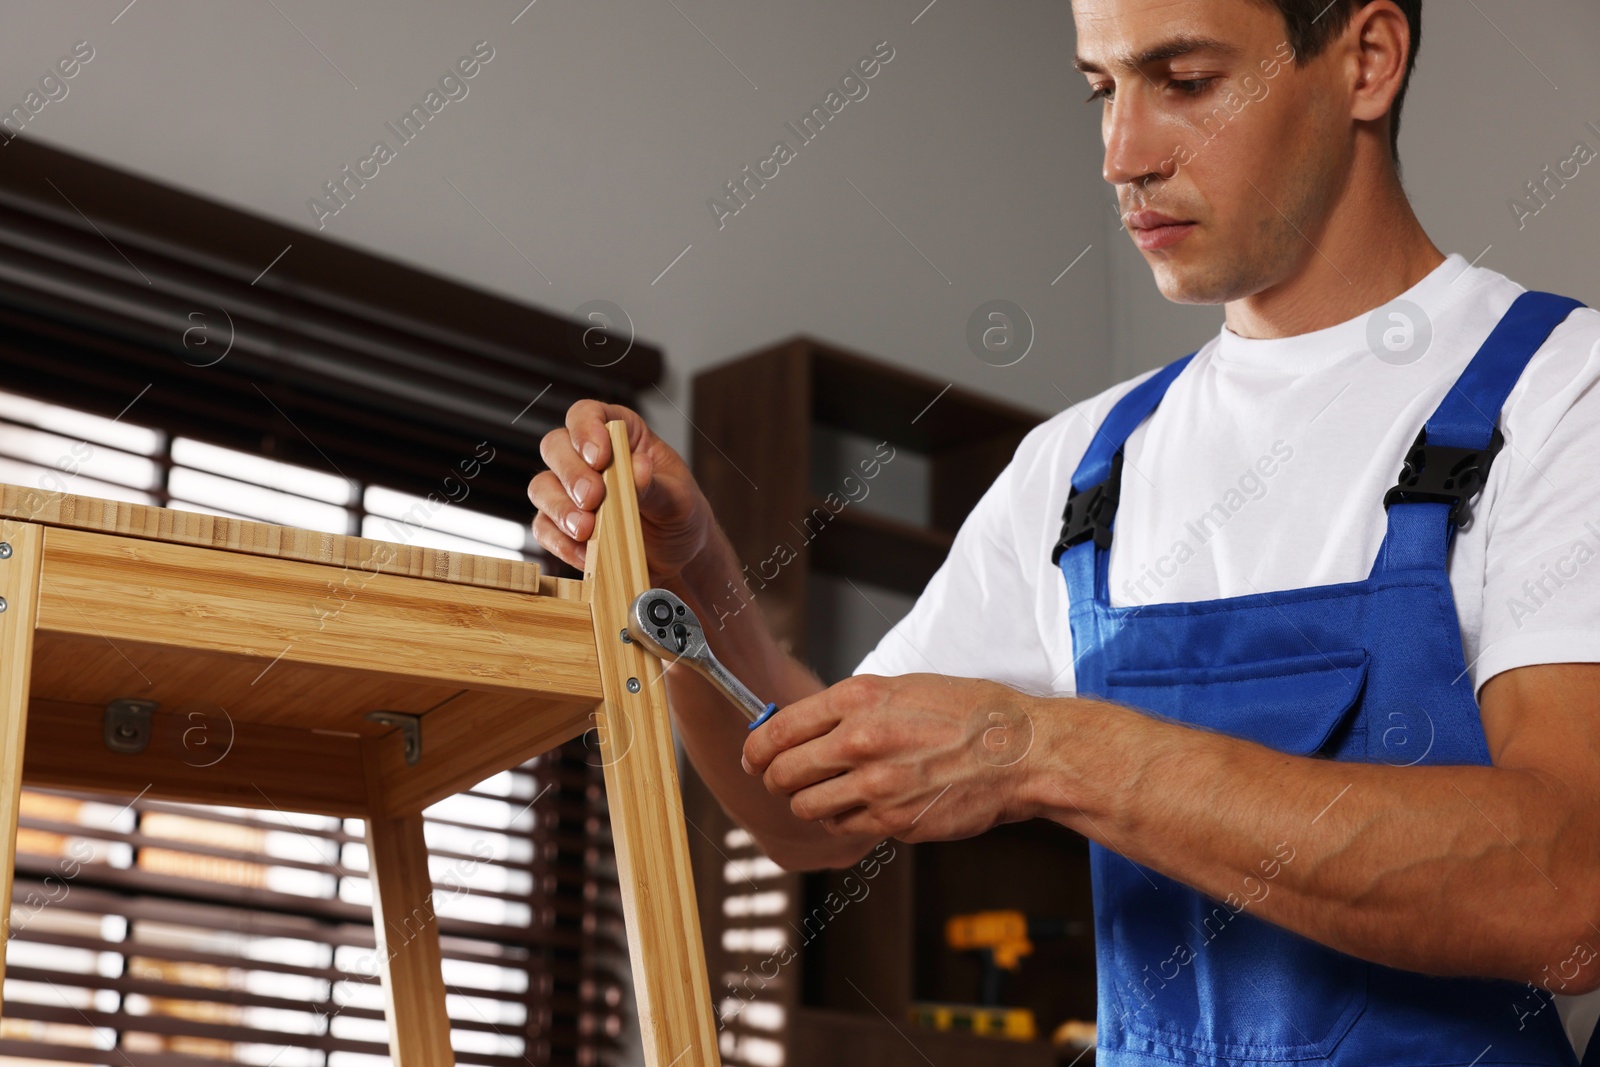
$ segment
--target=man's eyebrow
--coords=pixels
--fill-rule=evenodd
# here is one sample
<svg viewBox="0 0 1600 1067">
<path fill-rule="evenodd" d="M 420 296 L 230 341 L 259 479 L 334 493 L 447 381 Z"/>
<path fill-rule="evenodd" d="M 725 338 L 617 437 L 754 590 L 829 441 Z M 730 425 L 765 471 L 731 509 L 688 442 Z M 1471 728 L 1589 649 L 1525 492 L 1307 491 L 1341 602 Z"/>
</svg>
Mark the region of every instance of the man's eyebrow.
<svg viewBox="0 0 1600 1067">
<path fill-rule="evenodd" d="M 1113 61 L 1113 65 L 1126 68 L 1140 68 L 1196 52 L 1205 51 L 1228 57 L 1238 55 L 1239 49 L 1235 45 L 1221 40 L 1194 35 L 1183 34 L 1171 38 L 1136 54 L 1118 56 Z M 1080 57 L 1075 57 L 1074 66 L 1080 71 L 1087 73 L 1105 73 L 1103 66 Z"/>
</svg>

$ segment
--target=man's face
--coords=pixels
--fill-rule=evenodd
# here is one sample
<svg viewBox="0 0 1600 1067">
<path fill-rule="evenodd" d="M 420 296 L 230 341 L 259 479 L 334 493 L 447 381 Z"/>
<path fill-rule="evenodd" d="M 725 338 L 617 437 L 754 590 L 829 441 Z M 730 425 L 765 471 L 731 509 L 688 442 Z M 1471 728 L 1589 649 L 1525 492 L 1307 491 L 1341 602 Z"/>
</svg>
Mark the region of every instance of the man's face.
<svg viewBox="0 0 1600 1067">
<path fill-rule="evenodd" d="M 1351 145 L 1348 109 L 1341 109 L 1340 61 L 1332 48 L 1310 63 L 1296 62 L 1280 12 L 1263 0 L 1072 0 L 1078 34 L 1078 63 L 1103 110 L 1104 176 L 1116 189 L 1124 224 L 1153 271 L 1163 296 L 1180 303 L 1222 303 L 1247 297 L 1291 278 L 1312 255 L 1348 168 Z"/>
</svg>

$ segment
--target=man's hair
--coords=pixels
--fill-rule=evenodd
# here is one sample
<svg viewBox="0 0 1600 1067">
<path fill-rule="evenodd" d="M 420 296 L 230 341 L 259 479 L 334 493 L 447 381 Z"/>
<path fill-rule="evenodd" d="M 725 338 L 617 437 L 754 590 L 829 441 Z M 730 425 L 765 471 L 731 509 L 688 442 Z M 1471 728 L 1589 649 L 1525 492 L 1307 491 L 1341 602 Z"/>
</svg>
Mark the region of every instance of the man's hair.
<svg viewBox="0 0 1600 1067">
<path fill-rule="evenodd" d="M 1272 0 L 1257 0 L 1274 6 L 1283 15 L 1288 31 L 1288 41 L 1295 51 L 1296 59 L 1314 60 L 1347 28 L 1355 12 L 1373 0 Z M 1402 108 L 1421 42 L 1422 0 L 1394 0 L 1409 22 L 1411 40 L 1405 75 L 1391 107 L 1391 149 L 1395 162 L 1399 162 L 1398 141 Z"/>
</svg>

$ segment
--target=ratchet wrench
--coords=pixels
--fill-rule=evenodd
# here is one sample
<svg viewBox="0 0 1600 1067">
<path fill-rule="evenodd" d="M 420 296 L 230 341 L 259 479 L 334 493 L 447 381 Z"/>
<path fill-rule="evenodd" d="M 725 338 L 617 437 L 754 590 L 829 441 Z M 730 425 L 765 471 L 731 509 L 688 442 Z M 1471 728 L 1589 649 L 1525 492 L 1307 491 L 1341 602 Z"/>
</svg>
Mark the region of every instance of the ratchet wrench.
<svg viewBox="0 0 1600 1067">
<path fill-rule="evenodd" d="M 752 730 L 761 725 L 778 710 L 776 703 L 764 703 L 758 698 L 718 660 L 711 650 L 697 617 L 678 596 L 664 589 L 654 587 L 638 595 L 630 605 L 626 630 L 627 637 L 667 662 L 684 662 L 712 683 L 752 720 L 748 728 Z"/>
</svg>

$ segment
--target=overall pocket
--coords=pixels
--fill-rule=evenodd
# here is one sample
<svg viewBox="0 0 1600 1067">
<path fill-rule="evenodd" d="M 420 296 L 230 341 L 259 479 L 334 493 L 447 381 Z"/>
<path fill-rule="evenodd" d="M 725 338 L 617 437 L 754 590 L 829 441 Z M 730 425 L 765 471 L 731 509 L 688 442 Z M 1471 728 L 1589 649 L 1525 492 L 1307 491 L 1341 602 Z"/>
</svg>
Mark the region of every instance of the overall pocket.
<svg viewBox="0 0 1600 1067">
<path fill-rule="evenodd" d="M 1103 1005 L 1119 1017 L 1100 1020 L 1103 1030 L 1124 1030 L 1132 1045 L 1155 1053 L 1181 1051 L 1207 1057 L 1280 1061 L 1327 1058 L 1366 1006 L 1368 964 L 1257 918 L 1248 909 L 1271 892 L 1271 878 L 1294 859 L 1293 828 L 1285 827 L 1283 843 L 1264 847 L 1261 866 L 1224 901 L 1212 899 L 1153 871 L 1104 854 L 1094 866 L 1096 933 L 1101 949 Z M 1311 755 L 1337 748 L 1356 715 L 1370 659 L 1363 649 L 1223 666 L 1107 672 L 1105 698 L 1198 727 L 1243 738 L 1293 755 Z"/>
</svg>

